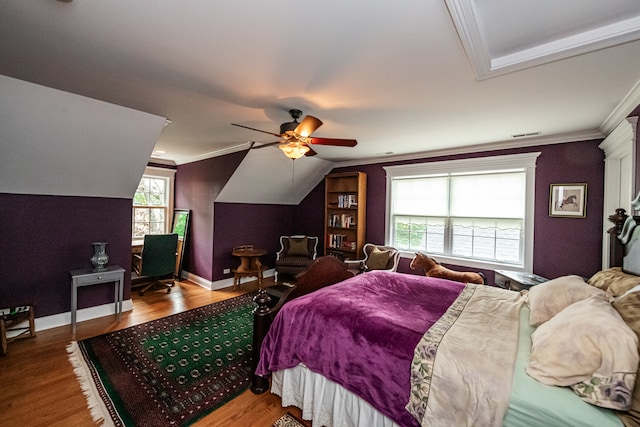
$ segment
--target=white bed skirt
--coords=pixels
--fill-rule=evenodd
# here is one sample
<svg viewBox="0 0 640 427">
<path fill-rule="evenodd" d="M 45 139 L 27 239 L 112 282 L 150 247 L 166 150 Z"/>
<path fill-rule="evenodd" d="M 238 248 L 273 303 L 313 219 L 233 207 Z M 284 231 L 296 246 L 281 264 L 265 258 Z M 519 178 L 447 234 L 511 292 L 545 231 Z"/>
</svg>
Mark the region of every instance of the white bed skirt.
<svg viewBox="0 0 640 427">
<path fill-rule="evenodd" d="M 327 427 L 399 427 L 393 421 L 373 408 L 370 404 L 336 383 L 310 370 L 305 365 L 301 364 L 293 368 L 277 371 L 272 374 L 271 392 L 282 397 L 282 406 L 296 406 L 302 410 L 302 417 L 306 420 L 313 420 L 314 425 L 321 425 Z"/>
</svg>

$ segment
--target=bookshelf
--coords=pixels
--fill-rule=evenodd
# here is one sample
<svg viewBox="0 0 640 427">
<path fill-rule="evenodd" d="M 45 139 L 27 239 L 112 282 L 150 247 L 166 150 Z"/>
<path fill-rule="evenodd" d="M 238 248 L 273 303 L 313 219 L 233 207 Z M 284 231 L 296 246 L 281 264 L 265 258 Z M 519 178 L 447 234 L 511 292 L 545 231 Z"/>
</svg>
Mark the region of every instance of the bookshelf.
<svg viewBox="0 0 640 427">
<path fill-rule="evenodd" d="M 366 172 L 346 172 L 326 175 L 325 180 L 325 224 L 324 228 L 325 248 L 325 255 L 332 255 L 342 259 L 357 259 L 362 256 L 362 248 L 364 244 L 366 225 Z"/>
</svg>

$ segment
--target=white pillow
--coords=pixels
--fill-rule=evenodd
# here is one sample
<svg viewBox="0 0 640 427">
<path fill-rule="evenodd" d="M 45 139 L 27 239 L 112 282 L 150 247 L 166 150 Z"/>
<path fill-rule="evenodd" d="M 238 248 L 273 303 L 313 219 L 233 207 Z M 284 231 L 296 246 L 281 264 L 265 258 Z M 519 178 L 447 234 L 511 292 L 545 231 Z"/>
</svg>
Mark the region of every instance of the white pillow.
<svg viewBox="0 0 640 427">
<path fill-rule="evenodd" d="M 618 410 L 628 410 L 631 406 L 632 396 L 639 364 L 638 345 L 638 338 L 608 301 L 606 294 L 600 293 L 582 301 L 577 302 L 566 308 L 547 322 L 538 327 L 532 335 L 532 351 L 526 372 L 540 382 L 548 385 L 569 386 L 584 400 L 595 405 Z"/>
<path fill-rule="evenodd" d="M 527 304 L 530 310 L 530 325 L 537 326 L 547 321 L 565 308 L 576 302 L 583 300 L 590 297 L 595 294 L 606 294 L 601 290 L 587 284 L 581 276 L 574 275 L 560 277 L 534 286 L 529 290 L 526 299 Z"/>
</svg>

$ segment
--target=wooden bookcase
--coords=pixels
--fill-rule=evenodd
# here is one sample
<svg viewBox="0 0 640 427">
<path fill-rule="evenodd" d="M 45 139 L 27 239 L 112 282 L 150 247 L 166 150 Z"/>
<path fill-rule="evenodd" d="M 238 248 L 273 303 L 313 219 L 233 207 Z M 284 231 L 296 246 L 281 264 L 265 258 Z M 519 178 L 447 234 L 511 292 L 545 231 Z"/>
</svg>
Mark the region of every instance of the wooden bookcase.
<svg viewBox="0 0 640 427">
<path fill-rule="evenodd" d="M 325 223 L 324 227 L 325 249 L 325 255 L 332 255 L 342 259 L 358 259 L 363 257 L 362 250 L 364 244 L 366 225 L 366 185 L 367 177 L 365 172 L 347 172 L 325 175 Z"/>
</svg>

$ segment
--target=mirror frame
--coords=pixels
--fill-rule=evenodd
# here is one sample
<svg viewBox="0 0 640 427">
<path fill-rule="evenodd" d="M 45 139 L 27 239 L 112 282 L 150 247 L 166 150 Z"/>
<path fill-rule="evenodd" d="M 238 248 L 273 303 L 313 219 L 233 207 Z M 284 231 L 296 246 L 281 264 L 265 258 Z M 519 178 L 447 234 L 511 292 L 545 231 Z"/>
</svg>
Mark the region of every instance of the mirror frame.
<svg viewBox="0 0 640 427">
<path fill-rule="evenodd" d="M 181 245 L 177 269 L 177 273 L 174 275 L 179 282 L 182 278 L 184 254 L 188 237 L 190 217 L 190 209 L 174 209 L 173 213 L 172 232 L 178 234 L 179 242 L 181 238 Z M 182 218 L 184 218 L 184 227 L 181 228 Z M 181 229 L 176 229 L 178 225 Z"/>
</svg>

